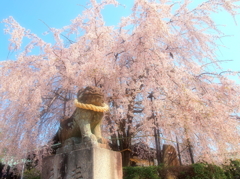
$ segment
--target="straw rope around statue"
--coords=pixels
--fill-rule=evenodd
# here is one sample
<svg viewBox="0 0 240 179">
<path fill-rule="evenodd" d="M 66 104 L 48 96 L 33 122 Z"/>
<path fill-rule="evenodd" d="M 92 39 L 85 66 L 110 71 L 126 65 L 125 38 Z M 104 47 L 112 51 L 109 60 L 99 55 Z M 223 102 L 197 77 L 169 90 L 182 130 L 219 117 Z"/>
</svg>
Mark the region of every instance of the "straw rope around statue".
<svg viewBox="0 0 240 179">
<path fill-rule="evenodd" d="M 106 104 L 104 103 L 103 105 L 105 106 L 97 106 L 90 104 L 86 104 L 78 102 L 78 101 L 76 98 L 74 101 L 75 106 L 79 108 L 90 110 L 97 112 L 105 112 L 109 110 L 109 106 Z"/>
</svg>

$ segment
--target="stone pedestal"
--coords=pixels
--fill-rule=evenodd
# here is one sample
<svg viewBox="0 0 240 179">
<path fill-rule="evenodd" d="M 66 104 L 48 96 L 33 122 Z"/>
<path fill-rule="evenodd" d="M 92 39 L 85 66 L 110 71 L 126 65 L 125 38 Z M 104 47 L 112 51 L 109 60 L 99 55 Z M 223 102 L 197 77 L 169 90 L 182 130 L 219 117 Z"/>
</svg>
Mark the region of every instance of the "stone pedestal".
<svg viewBox="0 0 240 179">
<path fill-rule="evenodd" d="M 43 159 L 42 179 L 122 179 L 122 168 L 121 153 L 98 147 L 99 146 L 80 146 L 76 148 L 67 146 L 67 148 L 59 150 L 56 155 L 49 156 Z"/>
</svg>

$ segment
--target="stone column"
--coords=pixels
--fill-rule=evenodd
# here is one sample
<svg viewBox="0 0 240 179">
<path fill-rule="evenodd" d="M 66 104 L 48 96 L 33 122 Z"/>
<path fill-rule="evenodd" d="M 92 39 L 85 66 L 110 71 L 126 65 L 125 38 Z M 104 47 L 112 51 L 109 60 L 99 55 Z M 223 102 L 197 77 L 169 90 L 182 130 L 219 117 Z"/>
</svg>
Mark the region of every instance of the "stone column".
<svg viewBox="0 0 240 179">
<path fill-rule="evenodd" d="M 122 164 L 121 153 L 109 150 L 110 149 L 101 148 L 96 145 L 89 146 L 81 145 L 75 149 L 75 147 L 66 146 L 67 148 L 59 150 L 56 155 L 49 156 L 43 159 L 42 175 L 42 179 L 122 179 Z"/>
</svg>

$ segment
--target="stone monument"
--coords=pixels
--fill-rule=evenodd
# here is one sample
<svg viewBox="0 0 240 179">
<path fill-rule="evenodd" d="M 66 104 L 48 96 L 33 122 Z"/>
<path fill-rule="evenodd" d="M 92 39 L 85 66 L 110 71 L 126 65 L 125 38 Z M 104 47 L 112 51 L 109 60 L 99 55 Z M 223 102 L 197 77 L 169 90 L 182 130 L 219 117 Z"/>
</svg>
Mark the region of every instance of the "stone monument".
<svg viewBox="0 0 240 179">
<path fill-rule="evenodd" d="M 178 166 L 180 165 L 179 162 L 176 150 L 175 149 L 172 145 L 168 145 L 164 144 L 163 146 L 162 159 L 162 164 L 163 162 L 165 166 Z"/>
<path fill-rule="evenodd" d="M 56 154 L 43 158 L 42 177 L 44 179 L 122 179 L 122 162 L 121 153 L 110 150 L 106 141 L 101 134 L 101 123 L 103 116 L 103 112 L 107 111 L 108 107 L 104 102 L 104 97 L 100 89 L 95 87 L 87 87 L 84 89 L 78 91 L 77 98 L 74 102 L 77 108 L 76 109 L 71 117 L 61 122 L 59 130 L 54 138 L 54 142 L 61 142 L 61 147 L 56 150 Z"/>
</svg>

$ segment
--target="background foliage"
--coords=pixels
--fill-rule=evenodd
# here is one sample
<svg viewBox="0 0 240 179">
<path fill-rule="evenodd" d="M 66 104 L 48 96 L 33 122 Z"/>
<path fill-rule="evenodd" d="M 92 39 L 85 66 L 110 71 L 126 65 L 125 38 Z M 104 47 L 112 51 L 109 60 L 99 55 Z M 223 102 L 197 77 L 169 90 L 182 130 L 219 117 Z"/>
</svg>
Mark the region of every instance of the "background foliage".
<svg viewBox="0 0 240 179">
<path fill-rule="evenodd" d="M 231 160 L 229 164 L 221 166 L 221 167 L 213 164 L 203 163 L 198 163 L 187 166 L 165 167 L 164 166 L 164 165 L 157 166 L 143 167 L 124 167 L 124 179 L 162 179 L 166 177 L 167 173 L 170 173 L 174 175 L 179 179 L 215 179 L 213 178 L 222 179 L 235 179 L 239 178 L 240 164 L 239 160 Z"/>
</svg>

